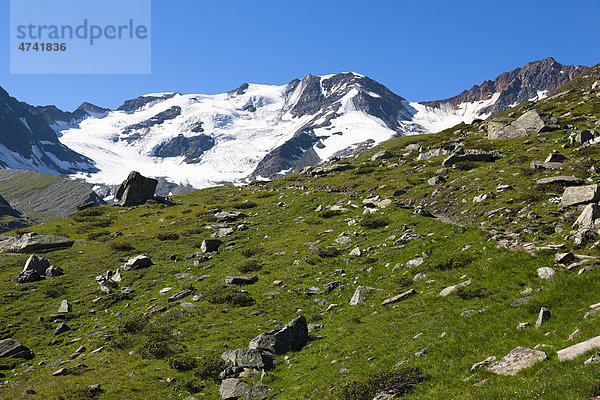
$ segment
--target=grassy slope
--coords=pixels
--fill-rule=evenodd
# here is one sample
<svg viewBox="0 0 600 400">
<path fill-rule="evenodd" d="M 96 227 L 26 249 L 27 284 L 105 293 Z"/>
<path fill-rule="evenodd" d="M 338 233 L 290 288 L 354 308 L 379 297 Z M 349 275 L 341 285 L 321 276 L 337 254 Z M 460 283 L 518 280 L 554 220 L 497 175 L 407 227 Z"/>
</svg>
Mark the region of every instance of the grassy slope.
<svg viewBox="0 0 600 400">
<path fill-rule="evenodd" d="M 598 270 L 583 275 L 557 267 L 557 278 L 550 283 L 537 278 L 536 268 L 553 265 L 553 252 L 546 250 L 531 254 L 500 249 L 482 228 L 518 234 L 521 241 L 543 245 L 562 242 L 577 214 L 546 201 L 562 190 L 535 187 L 535 180 L 551 174 L 572 175 L 599 180 L 589 169 L 600 149 L 559 149 L 569 131 L 559 131 L 534 137 L 529 145 L 522 139 L 491 143 L 474 126 L 461 126 L 436 135 L 395 139 L 352 160 L 354 169 L 319 178 L 296 174 L 262 186 L 213 188 L 175 197 L 176 206 L 147 205 L 133 208 L 102 207 L 93 212 L 35 227 L 38 232 L 67 235 L 77 240 L 73 248 L 47 255 L 51 262 L 67 271 L 64 276 L 28 285 L 18 285 L 13 280 L 28 256 L 1 255 L 0 266 L 0 337 L 14 337 L 37 352 L 33 362 L 9 365 L 14 371 L 4 371 L 10 384 L 0 386 L 0 398 L 20 398 L 25 389 L 32 387 L 44 398 L 76 398 L 71 389 L 101 382 L 104 392 L 99 399 L 164 399 L 168 394 L 185 397 L 194 378 L 192 372 L 176 372 L 162 359 L 142 358 L 150 343 L 164 333 L 173 340 L 177 351 L 195 356 L 220 354 L 225 349 L 244 348 L 255 335 L 283 324 L 302 312 L 310 323 L 322 324 L 302 351 L 288 354 L 289 363 L 282 359 L 262 382 L 275 389 L 286 399 L 339 399 L 345 382 L 390 369 L 401 360 L 422 368 L 427 379 L 404 398 L 409 399 L 585 399 L 600 382 L 600 372 L 596 366 L 583 366 L 584 356 L 567 363 L 559 363 L 554 352 L 568 345 L 565 338 L 576 329 L 581 329 L 581 340 L 600 335 L 596 318 L 582 319 L 590 305 L 600 301 Z M 151 325 L 136 333 L 125 334 L 118 328 L 153 305 L 166 305 L 168 295 L 159 295 L 160 288 L 174 287 L 170 294 L 191 286 L 200 294 L 221 283 L 249 259 L 262 263 L 259 282 L 246 288 L 257 303 L 243 307 L 197 302 L 198 308 L 189 311 L 175 308 L 151 319 Z M 462 140 L 467 148 L 498 148 L 506 157 L 492 164 L 480 164 L 468 171 L 449 169 L 446 183 L 434 189 L 425 182 L 441 167 L 442 157 L 418 163 L 413 154 L 389 161 L 368 161 L 375 150 L 388 149 L 401 154 L 408 143 L 420 143 L 433 149 L 453 140 Z M 236 242 L 196 268 L 184 255 L 197 251 L 199 243 L 218 229 L 208 209 L 235 210 L 245 199 L 257 205 L 246 210 L 249 230 L 237 232 L 225 242 Z M 585 103 L 577 104 L 586 94 L 576 90 L 590 87 L 594 68 L 567 87 L 577 91 L 536 105 L 578 128 L 590 128 L 600 115 L 599 101 L 594 92 Z M 419 216 L 394 204 L 377 212 L 389 223 L 383 228 L 348 226 L 348 219 L 363 220 L 361 200 L 376 194 L 387 198 L 400 187 L 408 190 L 404 197 L 443 213 L 466 225 L 458 226 Z M 533 347 L 544 343 L 550 359 L 511 377 L 500 377 L 484 371 L 470 372 L 471 365 L 491 355 L 501 357 L 517 346 Z M 92 302 L 99 294 L 94 277 L 121 264 L 117 259 L 147 252 L 157 264 L 141 271 L 124 272 L 124 285 L 135 289 L 131 300 L 115 296 Z M 38 366 L 39 360 L 66 360 L 81 343 L 90 351 L 104 344 L 105 350 L 82 361 L 94 369 L 78 376 L 51 377 L 58 366 Z M 72 330 L 56 338 L 53 333 L 56 323 L 37 321 L 55 312 L 63 298 L 74 303 Z M 555 148 L 570 158 L 562 170 L 548 173 L 529 171 L 530 160 L 541 160 Z M 472 277 L 471 293 L 483 295 L 466 300 L 454 294 L 444 298 L 436 296 L 442 288 Z M 358 284 L 377 288 L 365 305 L 352 307 L 347 304 Z M 551 307 L 552 318 L 540 328 L 515 329 L 519 321 L 534 323 L 541 305 Z M 380 307 L 382 300 L 413 287 L 419 294 L 394 306 Z M 343 285 L 328 295 L 307 296 L 303 290 L 314 285 L 323 288 L 329 281 L 341 281 Z M 448 271 L 435 268 L 458 254 L 467 254 L 474 262 Z M 319 206 L 343 205 L 350 210 L 326 219 L 313 210 Z M 341 250 L 334 258 L 311 253 L 307 241 Z M 424 264 L 412 269 L 396 268 L 426 250 L 433 252 Z M 529 286 L 538 299 L 514 309 L 509 306 Z M 208 399 L 218 399 L 218 385 L 208 379 L 200 391 Z M 332 242 L 341 232 L 357 231 L 352 244 L 341 246 Z M 174 277 L 181 272 L 211 276 L 201 281 Z M 416 233 L 421 237 L 406 244 L 397 241 L 405 233 Z M 178 240 L 160 241 L 156 235 L 176 232 Z M 495 193 L 498 182 L 512 185 L 512 191 Z M 482 203 L 474 204 L 471 199 L 482 192 L 491 195 Z M 357 244 L 364 253 L 359 257 L 347 256 Z M 416 272 L 427 272 L 427 279 L 411 282 Z M 484 311 L 465 318 L 459 314 L 470 309 Z M 598 255 L 589 245 L 577 253 Z M 486 212 L 502 207 L 508 208 L 487 218 Z M 428 348 L 426 355 L 416 359 L 415 352 Z M 34 365 L 34 371 L 20 376 L 29 364 Z M 526 104 L 512 111 L 519 115 L 526 110 Z M 530 210 L 541 216 L 535 219 L 526 218 Z M 273 280 L 283 280 L 283 287 L 273 287 Z M 135 248 L 127 251 L 116 250 L 126 244 Z M 351 371 L 345 378 L 339 371 L 344 367 Z M 314 301 L 328 297 L 326 306 Z M 272 300 L 263 294 L 278 291 Z M 563 232 L 556 233 L 556 224 L 562 224 Z M 327 313 L 328 304 L 339 304 Z M 168 260 L 175 253 L 180 261 Z M 472 384 L 490 379 L 478 387 Z"/>
</svg>

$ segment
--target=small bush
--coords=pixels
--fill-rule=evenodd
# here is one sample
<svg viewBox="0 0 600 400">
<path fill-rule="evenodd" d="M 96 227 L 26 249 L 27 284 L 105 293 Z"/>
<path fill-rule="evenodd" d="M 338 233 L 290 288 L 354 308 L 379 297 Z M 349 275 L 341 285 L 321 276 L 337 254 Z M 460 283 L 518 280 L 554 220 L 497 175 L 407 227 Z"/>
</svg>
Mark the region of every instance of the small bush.
<svg viewBox="0 0 600 400">
<path fill-rule="evenodd" d="M 244 249 L 240 252 L 246 257 L 249 258 L 256 255 L 261 253 L 264 251 L 263 248 L 259 247 L 253 247 L 255 248 L 250 248 Z"/>
<path fill-rule="evenodd" d="M 233 306 L 249 306 L 255 303 L 254 299 L 247 293 L 242 292 L 223 286 L 214 286 L 207 289 L 204 293 L 205 299 L 211 303 L 216 304 L 227 304 Z"/>
<path fill-rule="evenodd" d="M 393 283 L 396 285 L 398 290 L 402 290 L 411 287 L 413 284 L 413 280 L 406 276 L 402 275 L 393 279 Z"/>
<path fill-rule="evenodd" d="M 191 394 L 195 394 L 201 391 L 205 387 L 203 381 L 198 379 L 194 377 L 188 378 L 186 377 L 178 381 L 177 386 L 183 390 L 187 391 Z"/>
<path fill-rule="evenodd" d="M 259 264 L 256 260 L 247 260 L 247 261 L 241 264 L 236 266 L 236 269 L 242 273 L 247 273 L 257 271 L 261 269 L 263 265 Z"/>
<path fill-rule="evenodd" d="M 232 204 L 232 207 L 236 209 L 248 209 L 253 208 L 257 206 L 257 204 L 251 201 L 246 200 L 244 201 Z"/>
<path fill-rule="evenodd" d="M 114 242 L 109 244 L 109 247 L 113 250 L 118 251 L 122 251 L 126 252 L 127 251 L 131 251 L 135 250 L 135 247 L 128 243 L 122 242 Z"/>
<path fill-rule="evenodd" d="M 121 333 L 138 333 L 144 330 L 148 324 L 148 320 L 143 317 L 139 316 L 135 317 L 126 320 L 121 329 Z"/>
<path fill-rule="evenodd" d="M 444 271 L 447 270 L 455 269 L 464 267 L 468 265 L 473 261 L 472 257 L 465 254 L 459 254 L 457 255 L 451 256 L 445 260 L 433 265 L 433 268 Z"/>
<path fill-rule="evenodd" d="M 305 223 L 309 225 L 319 225 L 323 223 L 323 221 L 315 217 L 310 216 L 305 219 L 304 220 Z"/>
<path fill-rule="evenodd" d="M 375 169 L 373 166 L 364 165 L 359 167 L 353 172 L 357 175 L 363 175 L 368 174 L 376 170 Z"/>
<path fill-rule="evenodd" d="M 189 355 L 183 354 L 179 354 L 181 355 L 176 355 L 172 356 L 167 359 L 167 364 L 172 368 L 180 372 L 185 372 L 193 369 L 197 367 L 198 362 L 197 362 L 196 358 Z"/>
<path fill-rule="evenodd" d="M 476 168 L 480 166 L 480 163 L 479 163 L 472 161 L 462 161 L 464 162 L 459 162 L 455 164 L 454 163 L 454 168 L 461 171 L 468 171 Z"/>
<path fill-rule="evenodd" d="M 167 326 L 156 325 L 152 324 L 147 326 L 142 332 L 146 339 L 140 352 L 143 358 L 155 358 L 160 359 L 165 358 L 177 353 L 181 350 L 181 345 L 172 334 L 171 329 Z"/>
<path fill-rule="evenodd" d="M 336 257 L 341 253 L 340 250 L 334 247 L 327 247 L 318 251 L 318 255 L 323 258 L 331 258 Z"/>
<path fill-rule="evenodd" d="M 338 210 L 333 210 L 327 209 L 329 210 L 326 210 L 319 212 L 318 216 L 322 218 L 326 219 L 341 215 L 342 213 L 342 211 Z"/>
<path fill-rule="evenodd" d="M 392 393 L 396 396 L 401 396 L 408 393 L 411 389 L 419 383 L 426 380 L 419 368 L 407 367 L 389 371 L 383 372 L 371 375 L 364 381 L 357 380 L 348 382 L 343 389 L 344 400 L 371 400 L 379 393 L 383 392 L 388 393 Z"/>
<path fill-rule="evenodd" d="M 365 215 L 361 220 L 360 223 L 361 226 L 371 229 L 375 229 L 384 227 L 388 225 L 390 221 L 386 217 L 379 215 L 374 214 Z"/>
<path fill-rule="evenodd" d="M 457 296 L 462 299 L 465 300 L 470 300 L 476 298 L 482 298 L 487 297 L 488 293 L 487 292 L 484 288 L 468 288 L 462 287 L 457 290 Z"/>
<path fill-rule="evenodd" d="M 57 298 L 61 296 L 65 293 L 65 288 L 57 284 L 51 284 L 53 285 L 46 286 L 43 290 L 43 294 L 48 298 Z"/>
<path fill-rule="evenodd" d="M 197 359 L 197 366 L 194 372 L 195 376 L 201 379 L 207 379 L 218 380 L 218 376 L 221 371 L 225 369 L 226 366 L 224 361 L 216 354 L 211 354 L 202 356 Z"/>
<path fill-rule="evenodd" d="M 156 238 L 159 240 L 164 241 L 175 240 L 179 240 L 179 235 L 175 233 L 161 233 L 156 236 Z"/>
<path fill-rule="evenodd" d="M 105 238 L 110 235 L 110 232 L 106 231 L 100 231 L 96 232 L 93 232 L 88 234 L 87 237 L 88 240 L 97 240 L 101 238 L 104 238 L 103 242 L 104 241 L 108 238 Z"/>
<path fill-rule="evenodd" d="M 94 391 L 88 387 L 80 387 L 82 388 L 66 389 L 62 394 L 58 395 L 57 400 L 88 400 L 96 397 L 99 393 L 98 391 Z"/>
</svg>

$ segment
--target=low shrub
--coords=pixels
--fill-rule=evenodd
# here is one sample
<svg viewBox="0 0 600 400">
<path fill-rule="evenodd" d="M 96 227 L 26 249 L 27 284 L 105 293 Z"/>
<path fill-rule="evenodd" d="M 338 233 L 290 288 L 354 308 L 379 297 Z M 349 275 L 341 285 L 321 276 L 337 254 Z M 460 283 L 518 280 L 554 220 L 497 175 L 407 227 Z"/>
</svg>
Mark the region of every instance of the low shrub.
<svg viewBox="0 0 600 400">
<path fill-rule="evenodd" d="M 197 368 L 198 361 L 195 357 L 185 354 L 179 354 L 171 356 L 167 359 L 167 364 L 172 368 L 180 372 L 185 372 Z"/>
<path fill-rule="evenodd" d="M 194 376 L 201 379 L 207 379 L 218 380 L 218 376 L 220 372 L 224 370 L 226 366 L 224 361 L 216 354 L 208 354 L 197 358 L 197 365 L 194 371 Z"/>
<path fill-rule="evenodd" d="M 461 171 L 468 171 L 476 168 L 480 166 L 480 163 L 472 161 L 463 161 L 455 164 L 454 163 L 454 168 Z"/>
<path fill-rule="evenodd" d="M 159 240 L 164 241 L 175 240 L 179 240 L 179 235 L 175 233 L 160 233 L 155 237 Z"/>
<path fill-rule="evenodd" d="M 113 250 L 118 251 L 122 251 L 126 252 L 127 251 L 131 251 L 135 250 L 135 247 L 128 243 L 124 242 L 114 242 L 109 244 L 109 247 Z"/>
<path fill-rule="evenodd" d="M 389 222 L 388 218 L 380 215 L 374 214 L 368 214 L 363 217 L 360 222 L 361 226 L 371 229 L 375 229 L 380 228 L 387 226 Z"/>
<path fill-rule="evenodd" d="M 401 396 L 408 393 L 414 386 L 425 380 L 421 370 L 414 367 L 406 367 L 390 371 L 381 372 L 376 374 L 369 375 L 366 380 L 356 380 L 348 382 L 343 389 L 343 395 L 345 400 L 371 400 L 378 394 L 383 392 L 392 394 L 395 396 Z"/>
<path fill-rule="evenodd" d="M 462 299 L 465 300 L 470 300 L 476 298 L 482 298 L 487 297 L 488 294 L 486 289 L 480 287 L 478 288 L 470 288 L 462 287 L 457 290 L 457 296 Z"/>
<path fill-rule="evenodd" d="M 139 316 L 133 317 L 125 321 L 121 329 L 121 333 L 140 333 L 145 329 L 148 324 L 148 320 L 146 318 Z"/>
<path fill-rule="evenodd" d="M 454 269 L 461 268 L 466 266 L 470 264 L 473 260 L 473 258 L 467 254 L 461 253 L 462 254 L 452 255 L 444 260 L 433 265 L 433 268 L 444 271 Z"/>
<path fill-rule="evenodd" d="M 320 257 L 325 258 L 330 258 L 337 257 L 341 252 L 340 250 L 334 247 L 326 247 L 322 249 L 319 249 L 318 254 Z"/>
<path fill-rule="evenodd" d="M 242 273 L 247 273 L 257 271 L 261 269 L 262 265 L 255 260 L 248 260 L 243 263 L 239 265 L 236 265 L 236 269 Z"/>
<path fill-rule="evenodd" d="M 227 304 L 233 306 L 249 306 L 255 303 L 254 299 L 247 293 L 238 291 L 224 286 L 214 286 L 207 289 L 204 293 L 205 299 L 211 303 L 216 304 Z"/>
<path fill-rule="evenodd" d="M 245 257 L 249 258 L 258 254 L 262 253 L 265 250 L 261 247 L 250 247 L 252 248 L 247 248 L 242 250 L 241 252 Z"/>
<path fill-rule="evenodd" d="M 343 212 L 339 210 L 335 210 L 327 209 L 329 210 L 324 210 L 320 212 L 319 212 L 318 216 L 322 218 L 326 219 L 341 215 L 342 213 Z"/>
<path fill-rule="evenodd" d="M 245 200 L 244 201 L 232 204 L 232 207 L 239 210 L 240 209 L 248 209 L 253 208 L 257 206 L 257 204 L 251 201 Z"/>
</svg>

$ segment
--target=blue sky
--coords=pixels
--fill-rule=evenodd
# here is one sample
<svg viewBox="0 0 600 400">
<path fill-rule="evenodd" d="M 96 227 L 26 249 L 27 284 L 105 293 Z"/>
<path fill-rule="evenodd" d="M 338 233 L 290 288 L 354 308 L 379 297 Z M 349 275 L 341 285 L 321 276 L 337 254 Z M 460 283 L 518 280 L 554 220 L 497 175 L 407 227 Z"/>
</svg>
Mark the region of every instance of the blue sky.
<svg viewBox="0 0 600 400">
<path fill-rule="evenodd" d="M 597 22 L 600 17 L 600 1 L 596 0 L 442 1 L 375 0 L 371 1 L 291 0 L 234 1 L 230 0 L 152 0 L 152 73 L 148 75 L 9 75 L 9 0 L 0 0 L 0 13 L 5 34 L 0 39 L 1 60 L 0 85 L 18 99 L 35 105 L 52 104 L 71 111 L 84 101 L 115 109 L 125 100 L 145 93 L 171 91 L 186 93 L 218 93 L 230 90 L 245 82 L 275 84 L 284 84 L 297 77 L 351 71 L 362 73 L 380 82 L 402 97 L 415 101 L 439 99 L 453 96 L 474 85 L 532 61 L 551 56 L 563 64 L 593 65 L 599 61 L 600 41 L 597 31 Z"/>
</svg>

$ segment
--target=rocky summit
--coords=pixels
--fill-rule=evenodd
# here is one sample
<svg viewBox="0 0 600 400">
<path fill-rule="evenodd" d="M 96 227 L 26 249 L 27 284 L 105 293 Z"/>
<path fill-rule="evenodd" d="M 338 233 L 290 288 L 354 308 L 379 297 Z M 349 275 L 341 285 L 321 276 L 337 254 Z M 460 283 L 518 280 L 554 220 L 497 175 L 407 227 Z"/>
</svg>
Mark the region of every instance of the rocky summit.
<svg viewBox="0 0 600 400">
<path fill-rule="evenodd" d="M 118 204 L 81 206 L 73 215 L 6 233 L 0 239 L 0 398 L 89 399 L 119 399 L 123 398 L 368 400 L 379 399 L 593 399 L 599 395 L 600 252 L 600 65 L 585 69 L 555 69 L 553 61 L 504 77 L 496 86 L 510 88 L 519 78 L 530 82 L 535 68 L 548 68 L 545 78 L 568 74 L 544 99 L 527 100 L 489 116 L 433 133 L 391 138 L 352 157 L 312 165 L 305 159 L 280 178 L 237 186 L 223 185 L 163 198 L 156 196 L 158 181 L 133 171 L 117 191 Z M 291 86 L 301 94 L 289 111 L 301 116 L 332 105 L 323 94 L 353 84 L 384 95 L 386 90 L 364 77 L 344 75 L 300 80 Z M 218 144 L 199 138 L 197 152 L 191 151 L 195 140 L 180 138 L 154 150 L 163 156 L 197 161 Z M 126 131 L 132 145 L 140 139 L 134 135 L 180 117 L 186 111 L 169 106 Z M 182 100 L 175 93 L 127 101 L 118 114 L 125 118 L 159 103 Z M 355 101 L 397 129 L 387 112 L 402 104 L 402 99 L 372 101 L 362 94 Z M 281 150 L 288 155 L 312 145 L 313 134 L 305 130 Z M 256 89 L 249 84 L 222 97 L 239 99 Z M 241 113 L 260 113 L 260 103 L 244 104 Z M 189 126 L 198 136 L 207 134 L 208 125 Z"/>
</svg>

